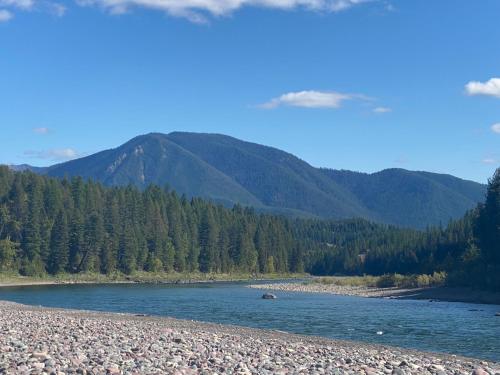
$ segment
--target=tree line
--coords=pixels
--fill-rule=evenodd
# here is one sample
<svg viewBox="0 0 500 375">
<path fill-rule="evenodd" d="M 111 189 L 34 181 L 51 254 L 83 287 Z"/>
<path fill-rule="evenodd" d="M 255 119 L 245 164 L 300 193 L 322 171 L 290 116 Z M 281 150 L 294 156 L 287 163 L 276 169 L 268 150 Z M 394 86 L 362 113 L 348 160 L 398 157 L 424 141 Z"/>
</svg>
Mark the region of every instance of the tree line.
<svg viewBox="0 0 500 375">
<path fill-rule="evenodd" d="M 197 198 L 189 199 L 165 188 L 151 186 L 142 191 L 132 187 L 109 187 L 77 177 L 70 179 L 57 179 L 26 172 L 14 172 L 0 165 L 0 271 L 17 272 L 24 275 L 93 272 L 108 274 L 118 271 L 128 274 L 138 271 L 163 272 L 245 273 L 306 272 L 321 275 L 342 274 L 429 273 L 447 271 L 455 274 L 455 280 L 469 280 L 473 283 L 487 287 L 498 283 L 499 249 L 499 216 L 500 178 L 498 170 L 490 182 L 486 202 L 459 220 L 450 222 L 446 227 L 431 228 L 421 231 L 371 223 L 360 219 L 339 221 L 308 219 L 293 219 L 275 215 L 259 214 L 253 210 L 236 205 L 230 208 Z M 494 273 L 486 283 L 480 276 L 483 272 Z"/>
</svg>

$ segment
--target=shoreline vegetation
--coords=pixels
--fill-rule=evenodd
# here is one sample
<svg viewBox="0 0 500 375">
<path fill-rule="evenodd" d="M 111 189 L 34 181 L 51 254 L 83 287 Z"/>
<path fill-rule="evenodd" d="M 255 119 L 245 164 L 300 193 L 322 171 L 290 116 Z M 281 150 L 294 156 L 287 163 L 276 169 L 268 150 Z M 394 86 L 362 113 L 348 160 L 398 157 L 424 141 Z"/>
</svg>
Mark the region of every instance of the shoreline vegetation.
<svg viewBox="0 0 500 375">
<path fill-rule="evenodd" d="M 311 276 L 301 273 L 283 273 L 261 274 L 236 273 L 226 274 L 183 273 L 163 273 L 137 272 L 131 275 L 116 273 L 108 275 L 97 273 L 47 275 L 38 277 L 29 276 L 23 276 L 15 274 L 4 274 L 0 273 L 0 287 L 17 286 L 53 285 L 76 284 L 131 284 L 135 283 L 152 284 L 186 284 L 197 283 L 220 282 L 266 281 L 281 280 L 302 280 Z"/>
<path fill-rule="evenodd" d="M 132 187 L 108 187 L 80 177 L 60 180 L 27 172 L 14 172 L 0 165 L 0 271 L 35 277 L 48 275 L 89 273 L 134 275 L 145 272 L 171 274 L 179 273 L 224 274 L 308 273 L 317 275 L 410 274 L 446 274 L 446 285 L 474 287 L 496 291 L 500 289 L 498 203 L 500 195 L 500 168 L 489 183 L 486 203 L 467 213 L 463 219 L 452 221 L 445 227 L 432 227 L 422 231 L 378 224 L 359 219 L 335 220 L 303 219 L 260 213 L 251 208 L 238 205 L 231 208 L 198 198 L 181 197 L 166 187 L 150 186 L 143 190 Z M 427 275 L 417 282 L 432 282 Z"/>
<path fill-rule="evenodd" d="M 152 374 L 163 373 L 186 374 L 208 373 L 257 374 L 326 374 L 363 373 L 368 375 L 385 374 L 495 374 L 500 372 L 500 363 L 445 354 L 429 353 L 406 349 L 371 344 L 297 335 L 282 332 L 167 318 L 35 307 L 9 302 L 0 301 L 0 326 L 7 327 L 0 332 L 0 368 L 6 374 L 29 373 L 63 373 Z"/>
</svg>

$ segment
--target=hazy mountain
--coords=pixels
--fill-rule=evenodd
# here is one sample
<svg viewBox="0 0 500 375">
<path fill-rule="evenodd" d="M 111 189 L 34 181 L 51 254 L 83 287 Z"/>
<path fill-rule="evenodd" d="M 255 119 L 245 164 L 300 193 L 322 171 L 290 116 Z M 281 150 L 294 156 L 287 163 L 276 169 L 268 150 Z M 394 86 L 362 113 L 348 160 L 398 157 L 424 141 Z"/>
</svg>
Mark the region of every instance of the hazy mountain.
<svg viewBox="0 0 500 375">
<path fill-rule="evenodd" d="M 24 171 L 28 170 L 37 173 L 43 173 L 45 172 L 47 168 L 45 167 L 35 167 L 27 164 L 23 164 L 17 165 L 12 164 L 7 166 L 12 170 L 22 172 L 20 171 Z"/>
<path fill-rule="evenodd" d="M 225 135 L 174 132 L 170 134 L 150 134 L 137 137 L 117 148 L 53 166 L 37 172 L 60 177 L 77 175 L 98 180 L 107 185 L 121 185 L 132 184 L 142 188 L 150 184 L 168 185 L 180 194 L 209 198 L 227 204 L 239 203 L 256 207 L 260 210 L 270 210 L 281 213 L 329 218 L 342 218 L 359 217 L 382 222 L 406 226 L 423 227 L 459 217 L 483 199 L 485 192 L 485 185 L 450 176 L 425 172 L 414 172 L 401 169 L 391 169 L 371 174 L 315 168 L 293 155 L 277 149 L 243 141 Z"/>
</svg>

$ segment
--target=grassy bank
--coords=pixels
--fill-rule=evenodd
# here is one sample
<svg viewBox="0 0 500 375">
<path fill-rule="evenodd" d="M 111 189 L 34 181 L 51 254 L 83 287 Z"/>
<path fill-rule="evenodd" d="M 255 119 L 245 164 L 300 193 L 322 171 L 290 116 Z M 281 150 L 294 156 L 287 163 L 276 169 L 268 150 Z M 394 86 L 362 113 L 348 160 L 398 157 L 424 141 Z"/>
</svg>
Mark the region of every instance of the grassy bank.
<svg viewBox="0 0 500 375">
<path fill-rule="evenodd" d="M 53 276 L 47 275 L 39 277 L 28 277 L 10 273 L 0 273 L 0 286 L 19 285 L 53 284 L 86 283 L 189 283 L 204 282 L 227 281 L 273 280 L 280 279 L 297 279 L 309 276 L 305 274 L 282 274 L 278 273 L 266 274 L 254 274 L 242 273 L 220 274 L 192 273 L 161 273 L 137 272 L 130 275 L 119 273 L 115 273 L 107 275 L 96 273 L 66 274 L 60 274 Z"/>
<path fill-rule="evenodd" d="M 446 281 L 446 273 L 441 272 L 430 275 L 423 274 L 421 275 L 410 275 L 390 274 L 379 276 L 373 276 L 367 275 L 363 276 L 341 277 L 334 276 L 330 277 L 319 277 L 306 282 L 307 283 L 317 283 L 325 285 L 351 286 L 385 288 L 420 288 L 444 286 Z"/>
</svg>

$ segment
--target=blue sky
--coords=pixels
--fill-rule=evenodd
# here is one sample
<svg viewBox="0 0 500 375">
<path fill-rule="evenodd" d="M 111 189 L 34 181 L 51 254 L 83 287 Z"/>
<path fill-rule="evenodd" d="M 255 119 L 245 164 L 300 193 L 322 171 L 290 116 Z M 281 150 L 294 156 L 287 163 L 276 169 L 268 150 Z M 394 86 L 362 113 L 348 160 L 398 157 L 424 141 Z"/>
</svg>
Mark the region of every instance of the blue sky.
<svg viewBox="0 0 500 375">
<path fill-rule="evenodd" d="M 371 172 L 393 167 L 448 173 L 485 183 L 500 164 L 500 31 L 498 24 L 500 0 L 367 1 L 361 0 L 73 0 L 58 2 L 35 0 L 0 0 L 0 127 L 3 140 L 0 150 L 0 163 L 27 163 L 41 166 L 115 147 L 141 133 L 181 131 L 216 132 L 284 149 L 317 166 Z"/>
</svg>

